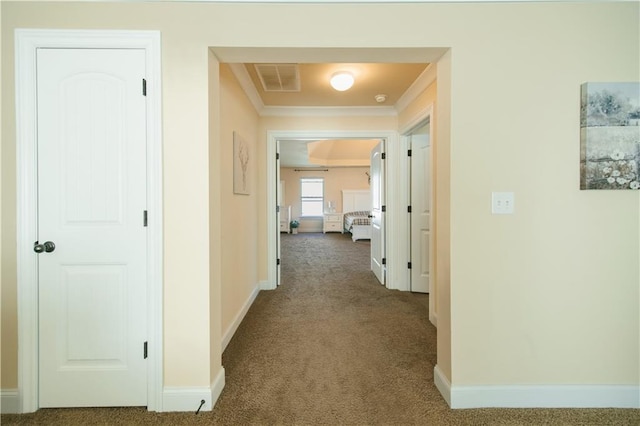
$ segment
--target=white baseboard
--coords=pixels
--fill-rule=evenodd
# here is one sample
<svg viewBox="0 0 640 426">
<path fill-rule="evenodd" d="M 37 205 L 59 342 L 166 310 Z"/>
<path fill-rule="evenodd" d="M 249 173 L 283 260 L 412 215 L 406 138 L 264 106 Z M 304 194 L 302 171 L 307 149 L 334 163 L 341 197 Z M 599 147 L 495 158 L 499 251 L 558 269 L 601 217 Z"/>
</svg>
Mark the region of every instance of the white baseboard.
<svg viewBox="0 0 640 426">
<path fill-rule="evenodd" d="M 437 314 L 430 312 L 429 313 L 429 319 L 432 324 L 437 328 Z"/>
<path fill-rule="evenodd" d="M 209 387 L 165 387 L 163 391 L 163 404 L 162 411 L 167 412 L 187 412 L 192 411 L 195 413 L 201 405 L 202 400 L 205 401 L 199 411 L 211 411 L 223 390 L 225 383 L 225 371 L 222 366 L 216 377 Z"/>
<path fill-rule="evenodd" d="M 260 290 L 261 285 L 258 285 L 252 292 L 240 311 L 236 316 L 231 324 L 228 328 L 223 334 L 222 341 L 222 351 L 223 353 L 244 318 L 249 309 L 255 300 Z"/>
<path fill-rule="evenodd" d="M 516 408 L 640 408 L 640 387 L 631 385 L 517 385 L 513 386 L 453 386 L 451 390 L 451 408 L 470 408 L 493 407 Z"/>
<path fill-rule="evenodd" d="M 195 413 L 200 406 L 202 400 L 205 401 L 200 411 L 211 411 L 220 396 L 225 385 L 225 371 L 222 366 L 215 379 L 209 387 L 165 387 L 163 391 L 163 402 L 162 411 L 169 412 L 175 411 L 184 412 L 192 411 Z M 0 413 L 5 414 L 16 414 L 20 413 L 19 394 L 17 389 L 2 389 L 0 392 Z"/>
<path fill-rule="evenodd" d="M 208 386 L 200 387 L 165 387 L 163 391 L 163 402 L 162 411 L 167 412 L 187 412 L 191 411 L 195 413 L 201 405 L 200 411 L 211 411 L 214 403 L 219 395 L 213 398 L 212 387 Z M 204 399 L 204 404 L 201 403 Z"/>
<path fill-rule="evenodd" d="M 223 366 L 221 368 L 213 382 L 211 383 L 212 405 L 214 407 L 223 390 L 225 385 L 225 371 Z"/>
<path fill-rule="evenodd" d="M 0 413 L 5 414 L 15 414 L 20 413 L 19 394 L 17 389 L 0 389 Z"/>
<path fill-rule="evenodd" d="M 485 386 L 452 386 L 436 364 L 434 371 L 434 383 L 450 407 L 454 409 L 485 408 L 493 407 L 508 408 L 640 408 L 640 386 L 634 385 L 507 385 Z"/>
<path fill-rule="evenodd" d="M 434 382 L 437 388 L 449 406 L 453 408 L 451 401 L 451 383 L 447 378 L 442 372 L 437 364 L 434 368 Z"/>
<path fill-rule="evenodd" d="M 265 280 L 263 280 L 259 282 L 259 289 L 262 290 L 272 290 L 276 288 L 278 286 L 271 285 L 269 281 Z"/>
</svg>

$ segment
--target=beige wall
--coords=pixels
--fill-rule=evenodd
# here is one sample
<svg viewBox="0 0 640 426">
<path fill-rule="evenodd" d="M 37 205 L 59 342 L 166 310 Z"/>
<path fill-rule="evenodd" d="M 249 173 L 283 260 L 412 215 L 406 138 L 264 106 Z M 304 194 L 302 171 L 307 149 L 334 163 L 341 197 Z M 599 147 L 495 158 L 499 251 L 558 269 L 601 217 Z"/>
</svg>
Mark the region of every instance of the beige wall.
<svg viewBox="0 0 640 426">
<path fill-rule="evenodd" d="M 637 81 L 639 72 L 638 4 L 618 4 L 558 5 L 551 14 L 536 5 L 499 7 L 494 15 L 468 29 L 475 39 L 452 50 L 451 143 L 451 286 L 452 380 L 459 384 L 514 383 L 596 383 L 637 384 L 639 380 L 638 322 L 638 224 L 638 192 L 579 191 L 579 109 L 579 85 L 586 81 Z M 514 191 L 516 214 L 509 216 L 490 215 L 490 191 Z M 483 31 L 483 25 L 496 31 Z"/>
<path fill-rule="evenodd" d="M 209 172 L 219 176 L 221 183 L 221 244 L 223 248 L 221 253 L 222 315 L 222 334 L 226 333 L 234 320 L 258 285 L 258 250 L 255 237 L 258 233 L 258 212 L 257 203 L 259 189 L 257 167 L 258 163 L 257 142 L 258 115 L 236 80 L 228 65 L 223 64 L 220 71 L 221 98 L 220 169 Z M 250 147 L 249 174 L 250 195 L 241 195 L 233 193 L 233 134 L 235 130 Z"/>
<path fill-rule="evenodd" d="M 437 276 L 437 307 L 438 317 L 437 352 L 438 366 L 446 377 L 453 383 L 452 362 L 452 329 L 451 314 L 452 310 L 451 293 L 451 202 L 451 185 L 452 163 L 451 159 L 452 131 L 451 115 L 452 99 L 452 83 L 451 79 L 452 55 L 450 50 L 438 63 L 437 97 L 438 101 L 437 119 L 435 124 L 437 128 L 434 157 L 438 160 L 435 167 L 435 186 L 434 195 L 436 200 L 434 208 L 436 221 L 436 263 L 435 268 Z"/>
<path fill-rule="evenodd" d="M 449 226 L 450 169 L 449 140 L 449 104 L 450 94 L 448 90 L 450 77 L 450 55 L 448 52 L 429 72 L 443 81 L 439 88 L 437 80 L 433 82 L 408 105 L 399 115 L 399 128 L 405 132 L 417 124 L 416 119 L 422 117 L 426 111 L 430 111 L 432 167 L 432 194 L 434 208 L 432 212 L 432 229 L 430 241 L 431 248 L 430 278 L 434 284 L 430 292 L 431 309 L 430 314 L 435 316 L 438 324 L 438 366 L 446 376 L 450 378 L 450 337 L 449 298 L 450 237 Z M 442 296 L 446 310 L 441 314 L 440 309 Z M 445 134 L 440 134 L 440 129 L 444 129 Z"/>
<path fill-rule="evenodd" d="M 306 177 L 319 177 L 324 179 L 324 189 L 325 208 L 326 210 L 328 200 L 334 203 L 337 212 L 343 212 L 342 205 L 342 189 L 369 189 L 368 179 L 365 172 L 369 172 L 369 167 L 351 167 L 327 168 L 328 172 L 322 172 L 304 171 L 296 172 L 294 168 L 287 168 L 283 167 L 280 171 L 280 179 L 285 182 L 285 200 L 284 205 L 292 205 L 292 218 L 297 219 L 300 217 L 300 179 Z M 302 219 L 300 229 L 314 232 L 322 231 L 322 222 L 315 223 L 315 227 L 305 226 L 306 219 Z"/>
<path fill-rule="evenodd" d="M 223 184 L 212 168 L 218 161 L 210 156 L 210 127 L 217 115 L 209 110 L 209 46 L 290 46 L 293 39 L 298 47 L 451 47 L 442 68 L 450 68 L 450 82 L 438 77 L 438 95 L 450 93 L 450 104 L 439 103 L 438 140 L 451 139 L 439 161 L 450 164 L 450 290 L 440 291 L 438 360 L 454 386 L 481 384 L 637 384 L 639 380 L 639 192 L 626 191 L 579 191 L 579 85 L 586 81 L 636 81 L 640 73 L 638 3 L 396 4 L 313 4 L 25 3 L 2 2 L 2 335 L 2 388 L 16 387 L 15 361 L 15 138 L 13 28 L 69 28 L 156 29 L 162 31 L 165 243 L 164 250 L 165 384 L 169 386 L 207 386 L 220 367 L 218 331 L 213 330 L 222 278 L 209 265 L 220 249 L 214 238 L 223 210 L 211 197 L 224 196 Z M 492 216 L 489 209 L 490 191 L 515 191 L 516 215 Z M 292 120 L 263 119 L 258 128 L 258 156 L 263 159 L 265 130 L 291 127 Z M 295 128 L 335 128 L 337 123 L 301 118 Z M 258 221 L 258 254 L 266 249 L 264 215 Z M 359 128 L 365 121 L 338 120 L 346 127 Z M 265 205 L 264 189 L 257 189 L 258 209 Z M 447 344 L 439 334 L 450 336 L 450 365 Z M 260 259 L 259 276 L 263 278 L 266 267 Z M 442 118 L 442 109 L 450 109 L 450 117 Z M 370 22 L 386 22 L 383 30 Z M 266 176 L 263 165 L 257 181 Z"/>
<path fill-rule="evenodd" d="M 222 129 L 221 116 L 221 88 L 220 63 L 210 50 L 208 56 L 209 88 L 209 185 L 210 192 L 209 199 L 210 212 L 217 212 L 209 216 L 209 257 L 210 276 L 209 289 L 209 345 L 210 357 L 209 361 L 210 377 L 210 383 L 214 382 L 217 375 L 222 373 L 221 359 L 222 353 L 222 265 L 221 261 L 222 255 L 222 246 L 221 242 L 222 224 L 220 217 L 222 210 L 222 186 L 220 173 L 215 172 L 221 170 L 221 144 Z"/>
</svg>

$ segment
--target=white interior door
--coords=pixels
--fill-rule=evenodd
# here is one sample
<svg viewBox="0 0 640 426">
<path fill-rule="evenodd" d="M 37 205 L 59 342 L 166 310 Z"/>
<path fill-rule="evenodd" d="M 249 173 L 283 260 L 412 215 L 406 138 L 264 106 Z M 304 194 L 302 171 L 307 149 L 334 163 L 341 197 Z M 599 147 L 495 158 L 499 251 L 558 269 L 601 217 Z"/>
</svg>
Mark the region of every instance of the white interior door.
<svg viewBox="0 0 640 426">
<path fill-rule="evenodd" d="M 147 372 L 145 349 L 147 332 L 146 261 L 146 125 L 143 80 L 145 73 L 145 52 L 141 49 L 39 49 L 37 55 L 38 173 L 38 244 L 50 241 L 55 244 L 55 250 L 38 254 L 39 306 L 39 407 L 120 406 L 147 406 Z M 45 249 L 46 245 L 34 245 L 34 249 Z"/>
<path fill-rule="evenodd" d="M 384 236 L 384 219 L 383 215 L 384 197 L 384 163 L 382 158 L 383 152 L 383 144 L 381 140 L 371 152 L 370 174 L 371 176 L 371 195 L 372 199 L 371 222 L 371 268 L 374 273 L 381 284 L 385 285 Z"/>
<path fill-rule="evenodd" d="M 276 275 L 276 284 L 278 287 L 281 283 L 281 243 L 280 222 L 283 213 L 282 211 L 284 200 L 283 188 L 284 184 L 280 179 L 280 158 L 279 141 L 276 141 L 276 168 L 275 166 L 277 187 L 276 200 L 277 211 L 276 218 L 277 223 L 276 240 L 276 254 L 277 258 Z"/>
<path fill-rule="evenodd" d="M 431 186 L 429 128 L 429 124 L 419 129 L 411 135 L 411 186 L 411 288 L 411 292 L 429 293 L 430 238 L 431 194 Z"/>
</svg>

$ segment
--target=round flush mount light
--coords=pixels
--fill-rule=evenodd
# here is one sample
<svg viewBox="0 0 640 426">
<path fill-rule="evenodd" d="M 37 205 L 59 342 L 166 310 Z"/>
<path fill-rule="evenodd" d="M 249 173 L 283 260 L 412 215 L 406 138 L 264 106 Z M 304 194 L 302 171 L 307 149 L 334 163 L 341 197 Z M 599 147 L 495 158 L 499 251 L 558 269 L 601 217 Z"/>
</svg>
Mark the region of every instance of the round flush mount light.
<svg viewBox="0 0 640 426">
<path fill-rule="evenodd" d="M 333 88 L 338 91 L 345 91 L 349 89 L 353 86 L 354 82 L 354 77 L 351 73 L 342 71 L 343 72 L 338 72 L 333 74 L 330 80 L 330 83 Z"/>
</svg>

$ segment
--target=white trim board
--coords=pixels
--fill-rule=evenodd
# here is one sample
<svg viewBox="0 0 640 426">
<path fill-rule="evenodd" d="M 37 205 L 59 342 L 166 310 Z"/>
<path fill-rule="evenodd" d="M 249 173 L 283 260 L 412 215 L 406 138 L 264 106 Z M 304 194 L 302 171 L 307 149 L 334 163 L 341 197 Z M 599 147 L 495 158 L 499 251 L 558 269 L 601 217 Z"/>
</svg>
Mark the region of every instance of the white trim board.
<svg viewBox="0 0 640 426">
<path fill-rule="evenodd" d="M 509 408 L 640 408 L 640 386 L 636 385 L 500 385 L 452 386 L 436 364 L 434 371 L 434 383 L 452 409 L 488 408 L 492 407 Z"/>
<path fill-rule="evenodd" d="M 236 316 L 231 324 L 228 328 L 223 334 L 222 341 L 222 353 L 224 351 L 235 334 L 235 333 L 252 305 L 260 291 L 261 285 L 257 285 L 254 289 L 241 309 Z"/>
<path fill-rule="evenodd" d="M 2 389 L 0 392 L 0 414 L 15 414 L 20 413 L 19 393 L 17 389 Z"/>
<path fill-rule="evenodd" d="M 412 132 L 422 125 L 430 124 L 429 129 L 429 134 L 431 170 L 430 191 L 431 196 L 430 203 L 431 206 L 429 242 L 430 249 L 429 260 L 429 268 L 430 272 L 429 283 L 429 321 L 437 328 L 437 314 L 435 301 L 437 297 L 437 290 L 436 283 L 437 275 L 435 255 L 437 253 L 435 236 L 436 232 L 437 212 L 434 194 L 436 194 L 435 185 L 436 179 L 435 172 L 436 168 L 434 165 L 437 142 L 435 138 L 433 114 L 434 114 L 434 104 L 430 103 L 412 115 L 407 121 L 401 130 L 401 135 L 402 150 L 405 151 L 409 149 L 409 143 Z M 406 179 L 402 186 L 406 189 L 406 200 L 402 201 L 408 205 L 411 205 L 411 187 L 410 183 L 411 157 L 405 156 L 405 163 L 400 167 L 407 171 L 400 179 Z M 410 244 L 411 238 L 411 225 L 410 214 L 407 215 L 406 228 L 401 232 L 406 232 L 407 238 Z M 409 269 L 406 274 L 406 280 L 409 289 L 411 286 L 411 272 Z M 411 253 L 410 246 L 406 246 L 406 254 L 408 261 L 411 261 Z"/>
<path fill-rule="evenodd" d="M 148 309 L 148 395 L 147 406 L 150 411 L 162 411 L 163 358 L 162 329 L 163 274 L 162 251 L 163 240 L 162 225 L 162 152 L 161 119 L 161 41 L 159 31 L 59 30 L 15 29 L 16 103 L 17 227 L 18 317 L 18 390 L 20 402 L 19 411 L 23 413 L 36 411 L 39 407 L 38 396 L 38 348 L 37 261 L 32 250 L 33 241 L 36 241 L 37 218 L 36 119 L 36 49 L 41 48 L 128 48 L 145 49 L 146 58 L 147 100 L 147 207 L 149 212 L 147 237 Z"/>
<path fill-rule="evenodd" d="M 266 165 L 267 175 L 266 189 L 267 199 L 266 208 L 268 245 L 267 250 L 267 280 L 261 288 L 265 290 L 271 290 L 277 288 L 277 257 L 275 241 L 279 230 L 276 213 L 276 162 L 271 160 L 276 157 L 277 141 L 282 140 L 352 139 L 380 139 L 386 141 L 385 150 L 391 159 L 386 166 L 385 194 L 386 194 L 386 219 L 385 233 L 387 268 L 386 288 L 408 291 L 408 283 L 405 277 L 406 273 L 406 262 L 402 263 L 399 259 L 406 259 L 405 238 L 394 230 L 404 223 L 404 217 L 401 213 L 403 204 L 406 213 L 406 203 L 402 204 L 399 199 L 406 190 L 403 185 L 407 185 L 406 181 L 400 181 L 401 160 L 402 156 L 397 131 L 371 130 L 350 131 L 340 130 L 280 130 L 278 131 L 267 131 L 267 144 Z M 387 189 L 394 188 L 393 192 Z"/>
<path fill-rule="evenodd" d="M 225 369 L 221 368 L 216 377 L 210 386 L 194 387 L 165 387 L 163 390 L 163 411 L 168 412 L 187 412 L 192 411 L 195 413 L 200 407 L 200 411 L 211 411 L 219 397 L 225 384 Z"/>
<path fill-rule="evenodd" d="M 262 290 L 268 290 L 272 288 L 269 286 L 269 282 L 266 280 L 261 280 L 259 283 L 259 289 Z"/>
</svg>

